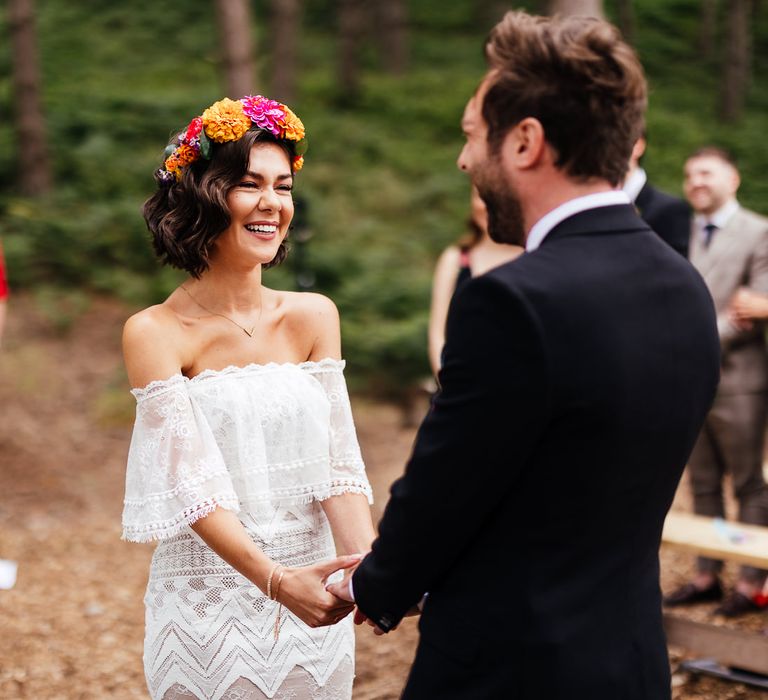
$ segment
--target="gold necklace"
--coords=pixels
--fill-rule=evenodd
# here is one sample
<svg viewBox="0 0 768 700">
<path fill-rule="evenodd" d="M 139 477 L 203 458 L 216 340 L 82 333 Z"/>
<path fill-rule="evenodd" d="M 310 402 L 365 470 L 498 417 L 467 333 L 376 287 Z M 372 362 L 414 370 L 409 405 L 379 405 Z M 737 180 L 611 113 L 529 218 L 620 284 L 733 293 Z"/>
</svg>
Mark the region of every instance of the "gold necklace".
<svg viewBox="0 0 768 700">
<path fill-rule="evenodd" d="M 259 316 L 256 323 L 252 326 L 250 330 L 238 323 L 227 315 L 213 311 L 208 308 L 198 301 L 196 297 L 182 284 L 180 286 L 195 303 L 205 311 L 212 315 L 221 317 L 231 322 L 243 331 L 247 336 L 252 338 L 257 324 L 259 323 L 263 306 L 260 307 Z"/>
</svg>

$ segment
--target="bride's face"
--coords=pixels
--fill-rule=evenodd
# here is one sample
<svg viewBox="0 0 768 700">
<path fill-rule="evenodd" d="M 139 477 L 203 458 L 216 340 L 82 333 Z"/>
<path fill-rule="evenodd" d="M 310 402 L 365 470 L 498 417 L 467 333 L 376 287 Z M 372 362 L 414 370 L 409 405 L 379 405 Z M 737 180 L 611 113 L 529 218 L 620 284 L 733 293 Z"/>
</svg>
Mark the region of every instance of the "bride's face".
<svg viewBox="0 0 768 700">
<path fill-rule="evenodd" d="M 216 239 L 212 259 L 226 259 L 238 264 L 256 265 L 269 263 L 276 255 L 280 245 L 285 238 L 294 213 L 292 194 L 293 177 L 288 156 L 279 145 L 268 143 L 257 143 L 251 148 L 247 171 L 228 193 L 226 199 L 231 219 L 230 226 Z"/>
</svg>

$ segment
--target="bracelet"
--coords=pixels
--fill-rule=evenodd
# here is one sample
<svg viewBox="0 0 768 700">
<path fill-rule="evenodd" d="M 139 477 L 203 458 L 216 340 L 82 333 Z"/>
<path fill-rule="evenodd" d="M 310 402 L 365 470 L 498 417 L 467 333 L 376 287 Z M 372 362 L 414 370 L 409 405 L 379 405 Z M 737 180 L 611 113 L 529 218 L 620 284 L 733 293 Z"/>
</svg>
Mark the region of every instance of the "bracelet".
<svg viewBox="0 0 768 700">
<path fill-rule="evenodd" d="M 274 634 L 274 638 L 276 641 L 279 637 L 280 625 L 281 618 L 282 608 L 283 607 L 281 603 L 279 603 L 278 608 L 277 614 L 275 619 Z"/>
<path fill-rule="evenodd" d="M 266 594 L 269 599 L 272 600 L 274 599 L 272 595 L 272 582 L 274 575 L 278 568 L 282 568 L 280 564 L 275 564 L 272 569 L 267 580 Z"/>
<path fill-rule="evenodd" d="M 278 577 L 277 582 L 275 587 L 273 600 L 277 601 L 279 593 L 280 586 L 286 569 L 282 566 Z"/>
</svg>

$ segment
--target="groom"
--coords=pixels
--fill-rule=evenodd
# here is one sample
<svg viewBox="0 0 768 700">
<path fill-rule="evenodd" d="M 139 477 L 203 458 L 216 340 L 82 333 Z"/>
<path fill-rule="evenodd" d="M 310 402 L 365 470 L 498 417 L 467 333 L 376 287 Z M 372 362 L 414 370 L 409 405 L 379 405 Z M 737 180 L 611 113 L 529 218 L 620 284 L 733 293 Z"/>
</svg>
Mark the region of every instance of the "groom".
<svg viewBox="0 0 768 700">
<path fill-rule="evenodd" d="M 609 23 L 581 18 L 556 20 L 509 12 L 491 33 L 486 49 L 489 71 L 464 111 L 466 143 L 457 162 L 472 177 L 487 205 L 493 240 L 526 245 L 527 254 L 468 283 L 455 300 L 449 314 L 441 391 L 420 430 L 405 475 L 395 483 L 373 548 L 354 574 L 351 587 L 333 586 L 338 595 L 352 593 L 361 613 L 387 632 L 427 593 L 420 624 L 421 639 L 403 697 L 413 699 L 659 700 L 670 696 L 669 668 L 662 628 L 658 552 L 662 525 L 684 465 L 712 400 L 719 375 L 718 341 L 711 298 L 697 272 L 646 226 L 620 189 L 633 144 L 641 132 L 647 91 L 640 64 Z"/>
</svg>

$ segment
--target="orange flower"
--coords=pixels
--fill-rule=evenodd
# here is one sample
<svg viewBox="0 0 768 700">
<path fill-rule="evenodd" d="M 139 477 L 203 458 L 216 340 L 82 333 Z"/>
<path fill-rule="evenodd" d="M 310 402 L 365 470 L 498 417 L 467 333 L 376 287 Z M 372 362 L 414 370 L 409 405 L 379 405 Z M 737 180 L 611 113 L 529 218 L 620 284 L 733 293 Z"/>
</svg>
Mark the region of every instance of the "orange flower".
<svg viewBox="0 0 768 700">
<path fill-rule="evenodd" d="M 293 161 L 293 169 L 294 173 L 299 172 L 302 168 L 304 164 L 304 156 L 296 156 Z"/>
<path fill-rule="evenodd" d="M 180 166 L 185 167 L 198 159 L 198 152 L 193 148 L 185 144 L 181 144 L 173 155 L 177 160 Z"/>
<path fill-rule="evenodd" d="M 222 143 L 236 140 L 242 137 L 251 125 L 251 119 L 244 113 L 242 102 L 226 98 L 215 103 L 204 112 L 202 116 L 204 130 L 207 136 L 212 140 L 218 143 Z"/>
<path fill-rule="evenodd" d="M 305 137 L 305 128 L 299 117 L 289 108 L 285 105 L 281 105 L 286 114 L 284 122 L 284 131 L 283 138 L 295 141 L 299 141 Z"/>
</svg>

